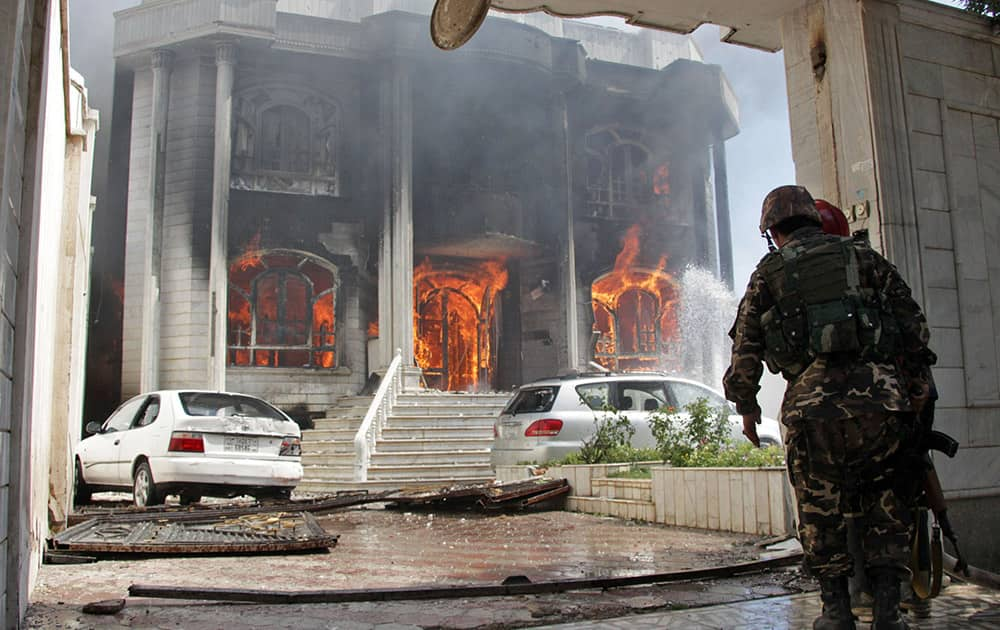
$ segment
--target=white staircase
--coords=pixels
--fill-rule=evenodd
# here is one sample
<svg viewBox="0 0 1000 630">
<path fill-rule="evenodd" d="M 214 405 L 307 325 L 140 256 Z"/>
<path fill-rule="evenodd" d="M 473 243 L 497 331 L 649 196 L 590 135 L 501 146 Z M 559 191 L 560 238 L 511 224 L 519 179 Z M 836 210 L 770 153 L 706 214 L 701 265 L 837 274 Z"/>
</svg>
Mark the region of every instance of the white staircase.
<svg viewBox="0 0 1000 630">
<path fill-rule="evenodd" d="M 315 428 L 302 433 L 302 459 L 305 475 L 296 490 L 304 492 L 329 493 L 343 490 L 399 488 L 448 485 L 493 480 L 489 459 L 494 420 L 510 397 L 508 393 L 473 394 L 426 391 L 399 394 L 380 436 L 376 441 L 365 482 L 354 482 L 355 458 L 354 438 L 373 397 L 345 397 L 323 418 L 315 420 Z"/>
</svg>

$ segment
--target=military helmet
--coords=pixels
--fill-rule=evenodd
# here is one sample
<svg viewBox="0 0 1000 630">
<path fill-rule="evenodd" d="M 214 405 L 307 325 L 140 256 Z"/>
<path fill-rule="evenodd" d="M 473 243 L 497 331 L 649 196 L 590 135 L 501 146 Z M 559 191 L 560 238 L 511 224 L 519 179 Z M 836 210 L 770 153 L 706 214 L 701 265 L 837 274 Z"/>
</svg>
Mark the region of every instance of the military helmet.
<svg viewBox="0 0 1000 630">
<path fill-rule="evenodd" d="M 796 216 L 802 216 L 812 220 L 818 225 L 822 225 L 822 219 L 813 198 L 803 186 L 785 185 L 772 190 L 765 198 L 762 205 L 760 228 L 762 234 L 784 220 Z"/>
</svg>

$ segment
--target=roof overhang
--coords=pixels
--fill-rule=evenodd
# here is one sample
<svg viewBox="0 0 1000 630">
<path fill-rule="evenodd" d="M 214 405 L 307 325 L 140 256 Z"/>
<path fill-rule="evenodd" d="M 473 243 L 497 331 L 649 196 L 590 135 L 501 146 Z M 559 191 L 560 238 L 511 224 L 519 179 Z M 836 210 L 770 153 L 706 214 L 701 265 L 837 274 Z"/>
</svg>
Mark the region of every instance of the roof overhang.
<svg viewBox="0 0 1000 630">
<path fill-rule="evenodd" d="M 585 17 L 601 15 L 620 16 L 630 24 L 688 34 L 706 23 L 722 26 L 721 40 L 728 42 L 774 52 L 782 48 L 781 33 L 781 17 L 806 4 L 806 0 L 700 0 L 696 2 L 689 0 L 491 0 L 492 8 L 503 11 L 522 12 L 542 11 L 560 17 Z"/>
</svg>

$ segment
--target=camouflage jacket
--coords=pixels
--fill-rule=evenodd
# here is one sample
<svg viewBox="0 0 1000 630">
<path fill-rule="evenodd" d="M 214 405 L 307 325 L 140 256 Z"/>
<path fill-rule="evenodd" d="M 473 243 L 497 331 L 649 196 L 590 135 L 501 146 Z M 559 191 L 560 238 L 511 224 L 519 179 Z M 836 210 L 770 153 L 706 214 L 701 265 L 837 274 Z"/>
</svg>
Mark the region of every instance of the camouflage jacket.
<svg viewBox="0 0 1000 630">
<path fill-rule="evenodd" d="M 926 320 L 918 304 L 912 299 L 910 290 L 893 265 L 870 247 L 855 245 L 861 286 L 876 288 L 900 328 L 902 352 L 895 363 L 864 361 L 859 357 L 816 357 L 799 376 L 788 382 L 781 410 L 782 422 L 790 424 L 807 413 L 809 417 L 834 419 L 883 410 L 892 411 L 911 411 L 908 389 L 930 382 L 930 366 L 937 362 L 934 353 L 928 348 L 929 332 Z M 766 282 L 759 263 L 751 278 L 730 333 L 733 343 L 731 363 L 724 377 L 724 387 L 727 398 L 735 403 L 739 414 L 749 414 L 760 410 L 756 398 L 762 373 L 765 347 L 761 316 L 777 302 Z M 794 232 L 784 247 L 808 247 L 827 238 L 818 228 L 806 227 Z"/>
</svg>

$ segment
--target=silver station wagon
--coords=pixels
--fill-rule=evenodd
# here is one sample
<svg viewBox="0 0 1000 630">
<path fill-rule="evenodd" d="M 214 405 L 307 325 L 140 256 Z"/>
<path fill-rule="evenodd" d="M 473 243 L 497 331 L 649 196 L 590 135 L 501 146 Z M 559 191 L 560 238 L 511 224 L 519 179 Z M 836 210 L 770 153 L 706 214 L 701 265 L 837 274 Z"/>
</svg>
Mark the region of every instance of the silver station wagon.
<svg viewBox="0 0 1000 630">
<path fill-rule="evenodd" d="M 631 444 L 637 448 L 652 448 L 656 446 L 649 424 L 649 415 L 663 407 L 672 407 L 678 410 L 700 398 L 706 398 L 710 406 L 728 409 L 732 437 L 736 440 L 745 440 L 742 434 L 742 418 L 720 393 L 694 381 L 655 374 L 607 374 L 545 379 L 521 386 L 502 411 L 495 424 L 491 462 L 493 466 L 526 463 L 542 463 L 560 459 L 580 449 L 584 441 L 595 432 L 595 419 L 602 417 L 607 408 L 617 410 L 628 418 L 635 429 Z M 782 440 L 778 421 L 762 417 L 762 423 L 757 427 L 761 445 L 782 445 Z"/>
</svg>

